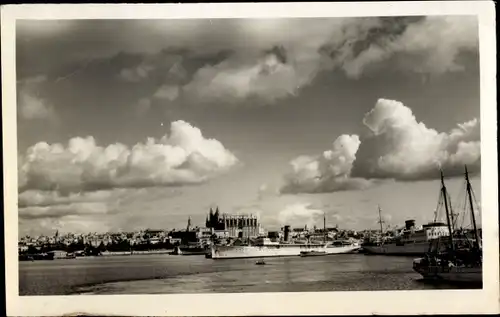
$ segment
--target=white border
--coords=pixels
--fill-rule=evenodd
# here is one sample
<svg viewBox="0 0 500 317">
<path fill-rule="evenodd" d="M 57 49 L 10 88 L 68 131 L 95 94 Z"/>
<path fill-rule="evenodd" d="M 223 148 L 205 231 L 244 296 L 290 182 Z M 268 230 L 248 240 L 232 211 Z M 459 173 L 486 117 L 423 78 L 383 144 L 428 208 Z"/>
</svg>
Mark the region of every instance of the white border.
<svg viewBox="0 0 500 317">
<path fill-rule="evenodd" d="M 492 1 L 470 1 L 464 2 L 444 1 L 440 2 L 297 3 L 267 3 L 155 5 L 151 4 L 90 5 L 84 4 L 30 5 L 4 6 L 1 11 L 2 25 L 2 47 L 4 190 L 7 311 L 7 315 L 38 316 L 54 316 L 75 313 L 106 315 L 175 315 L 235 315 L 374 314 L 465 314 L 499 313 L 499 303 L 498 185 L 496 130 L 496 76 L 495 9 Z M 400 15 L 478 15 L 480 45 L 482 186 L 483 233 L 484 245 L 484 286 L 482 290 L 381 291 L 361 292 L 216 294 L 178 295 L 68 296 L 18 296 L 18 263 L 17 250 L 14 243 L 18 238 L 17 199 L 17 161 L 15 39 L 15 19 L 74 19 L 97 18 L 113 19 L 192 18 L 306 17 L 395 16 Z"/>
</svg>

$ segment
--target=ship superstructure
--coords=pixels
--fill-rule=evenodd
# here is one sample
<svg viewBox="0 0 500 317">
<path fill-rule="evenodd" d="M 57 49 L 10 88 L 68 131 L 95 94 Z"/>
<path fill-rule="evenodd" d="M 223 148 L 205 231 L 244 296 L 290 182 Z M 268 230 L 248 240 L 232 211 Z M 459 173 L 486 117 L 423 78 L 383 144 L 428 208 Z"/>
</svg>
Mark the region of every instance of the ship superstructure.
<svg viewBox="0 0 500 317">
<path fill-rule="evenodd" d="M 449 231 L 445 223 L 434 221 L 424 225 L 420 228 L 415 228 L 415 220 L 406 220 L 404 229 L 395 237 L 383 239 L 384 233 L 382 232 L 378 241 L 363 244 L 363 250 L 369 253 L 375 254 L 396 255 L 423 255 L 427 252 L 431 241 L 449 235 Z"/>
</svg>

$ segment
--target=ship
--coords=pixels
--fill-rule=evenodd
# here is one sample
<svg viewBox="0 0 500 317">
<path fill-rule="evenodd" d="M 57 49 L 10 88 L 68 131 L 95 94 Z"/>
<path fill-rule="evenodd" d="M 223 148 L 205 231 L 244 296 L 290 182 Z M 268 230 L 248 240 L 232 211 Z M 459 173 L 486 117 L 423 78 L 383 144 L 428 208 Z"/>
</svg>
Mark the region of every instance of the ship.
<svg viewBox="0 0 500 317">
<path fill-rule="evenodd" d="M 449 235 L 446 223 L 434 221 L 423 225 L 421 229 L 415 229 L 415 220 L 406 220 L 404 228 L 398 236 L 394 238 L 389 238 L 383 239 L 384 233 L 382 227 L 382 222 L 380 214 L 380 206 L 379 208 L 379 215 L 381 226 L 380 232 L 381 231 L 379 240 L 374 242 L 366 242 L 362 244 L 363 251 L 368 254 L 411 256 L 422 256 L 428 251 L 429 243 L 433 240 Z"/>
<path fill-rule="evenodd" d="M 254 244 L 236 246 L 232 245 L 227 246 L 213 245 L 211 248 L 211 255 L 212 259 L 224 259 L 247 258 L 280 257 L 299 256 L 305 252 L 309 254 L 315 253 L 319 253 L 327 255 L 347 253 L 351 253 L 360 249 L 360 245 L 356 242 L 348 241 L 342 241 L 326 242 L 326 219 L 324 215 L 324 243 L 297 243 L 289 242 L 286 236 L 284 242 L 275 242 L 266 237 L 261 237 L 257 238 Z"/>
<path fill-rule="evenodd" d="M 300 256 L 301 252 L 314 252 L 325 253 L 328 255 L 354 252 L 360 248 L 360 245 L 354 242 L 317 244 L 307 244 L 285 243 L 274 242 L 267 238 L 258 238 L 256 245 L 238 246 L 212 246 L 211 250 L 212 254 L 212 259 L 224 259 L 247 258 L 277 257 Z"/>
<path fill-rule="evenodd" d="M 448 200 L 448 195 L 444 180 L 443 174 L 441 171 L 441 187 L 440 204 L 444 205 L 446 216 L 447 225 L 451 234 L 444 239 L 439 239 L 429 244 L 429 248 L 424 257 L 413 260 L 413 270 L 418 273 L 426 280 L 433 280 L 458 283 L 478 284 L 482 284 L 482 247 L 478 229 L 476 223 L 474 208 L 475 197 L 468 176 L 467 167 L 465 167 L 465 178 L 468 204 L 470 207 L 470 218 L 472 225 L 472 234 L 468 233 L 462 229 L 455 230 L 455 222 L 454 215 Z"/>
</svg>

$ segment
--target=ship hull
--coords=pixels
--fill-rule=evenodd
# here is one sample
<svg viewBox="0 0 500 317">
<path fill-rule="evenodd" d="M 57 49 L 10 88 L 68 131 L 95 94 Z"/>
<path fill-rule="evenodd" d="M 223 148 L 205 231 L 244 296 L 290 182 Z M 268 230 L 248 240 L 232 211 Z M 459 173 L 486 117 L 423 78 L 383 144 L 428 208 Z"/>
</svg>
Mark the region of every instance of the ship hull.
<svg viewBox="0 0 500 317">
<path fill-rule="evenodd" d="M 350 245 L 349 246 L 335 247 L 328 247 L 320 246 L 316 247 L 310 246 L 288 246 L 284 247 L 268 246 L 217 246 L 212 248 L 212 259 L 226 259 L 249 258 L 278 257 L 287 257 L 300 256 L 301 252 L 305 251 L 308 252 L 313 252 L 326 253 L 326 255 L 355 252 L 360 246 Z"/>
<path fill-rule="evenodd" d="M 324 256 L 329 254 L 325 252 L 304 252 L 306 253 L 301 253 L 300 256 L 303 257 L 320 256 Z"/>
<path fill-rule="evenodd" d="M 413 256 L 423 256 L 428 252 L 429 248 L 429 242 L 423 243 L 416 243 L 400 245 L 392 244 L 388 244 L 377 246 L 363 246 L 364 251 L 369 254 L 390 255 Z"/>
<path fill-rule="evenodd" d="M 439 281 L 444 281 L 454 283 L 464 283 L 477 284 L 482 283 L 482 267 L 454 267 L 450 268 L 446 267 L 430 266 L 431 267 L 426 267 L 415 269 L 416 272 L 422 275 L 424 279 Z"/>
</svg>

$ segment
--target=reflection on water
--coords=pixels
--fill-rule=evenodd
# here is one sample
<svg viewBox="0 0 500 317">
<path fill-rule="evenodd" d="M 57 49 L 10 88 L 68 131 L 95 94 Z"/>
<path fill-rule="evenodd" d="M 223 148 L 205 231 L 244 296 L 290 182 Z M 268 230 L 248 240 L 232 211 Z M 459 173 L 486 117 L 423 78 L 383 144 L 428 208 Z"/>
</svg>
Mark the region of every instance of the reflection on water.
<svg viewBox="0 0 500 317">
<path fill-rule="evenodd" d="M 451 288 L 445 285 L 430 285 L 419 281 L 420 276 L 412 271 L 412 257 L 365 256 L 360 254 L 347 254 L 317 257 L 266 258 L 266 265 L 255 265 L 255 259 L 213 260 L 198 256 L 147 255 L 83 258 L 67 260 L 20 262 L 20 295 L 104 294 L 152 294 L 226 292 L 280 292 L 374 290 L 399 290 L 441 288 Z"/>
</svg>

